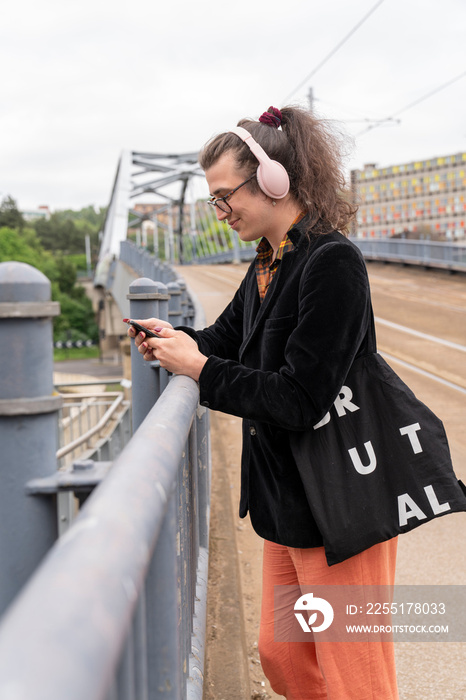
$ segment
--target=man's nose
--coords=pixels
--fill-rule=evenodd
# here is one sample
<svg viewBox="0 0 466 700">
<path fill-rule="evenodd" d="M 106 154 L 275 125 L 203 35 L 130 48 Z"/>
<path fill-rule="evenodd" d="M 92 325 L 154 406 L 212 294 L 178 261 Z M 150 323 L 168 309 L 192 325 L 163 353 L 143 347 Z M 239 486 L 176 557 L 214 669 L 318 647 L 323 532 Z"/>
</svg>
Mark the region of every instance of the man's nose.
<svg viewBox="0 0 466 700">
<path fill-rule="evenodd" d="M 228 217 L 229 213 L 224 211 L 217 206 L 218 207 L 215 207 L 217 218 L 219 221 L 223 221 L 224 220 Z"/>
</svg>

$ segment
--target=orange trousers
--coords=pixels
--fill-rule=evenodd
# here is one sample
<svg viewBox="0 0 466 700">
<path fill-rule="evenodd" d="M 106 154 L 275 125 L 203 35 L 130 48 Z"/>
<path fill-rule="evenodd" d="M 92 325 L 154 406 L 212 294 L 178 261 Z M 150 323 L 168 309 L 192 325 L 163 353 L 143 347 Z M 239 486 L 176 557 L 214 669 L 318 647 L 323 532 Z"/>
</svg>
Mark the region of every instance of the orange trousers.
<svg viewBox="0 0 466 700">
<path fill-rule="evenodd" d="M 276 586 L 355 585 L 377 585 L 388 586 L 394 584 L 397 542 L 396 538 L 372 547 L 344 562 L 328 567 L 323 547 L 304 549 L 290 548 L 264 540 L 263 567 L 263 585 L 259 649 L 262 667 L 274 691 L 289 700 L 398 700 L 393 643 L 372 641 L 327 642 L 323 641 L 290 642 L 274 640 L 274 594 Z"/>
</svg>

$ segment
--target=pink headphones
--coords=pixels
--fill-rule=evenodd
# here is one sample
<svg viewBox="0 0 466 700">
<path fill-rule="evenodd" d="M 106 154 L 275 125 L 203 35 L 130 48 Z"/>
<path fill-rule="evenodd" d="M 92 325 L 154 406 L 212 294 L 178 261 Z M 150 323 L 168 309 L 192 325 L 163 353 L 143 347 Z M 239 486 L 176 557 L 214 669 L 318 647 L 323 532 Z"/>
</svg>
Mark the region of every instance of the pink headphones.
<svg viewBox="0 0 466 700">
<path fill-rule="evenodd" d="M 259 161 L 259 165 L 256 173 L 258 182 L 260 188 L 265 194 L 273 199 L 280 199 L 285 197 L 289 190 L 290 183 L 288 174 L 284 166 L 277 161 L 270 159 L 261 146 L 257 143 L 249 132 L 242 127 L 235 127 L 229 130 L 238 136 L 247 144 L 251 151 Z"/>
</svg>

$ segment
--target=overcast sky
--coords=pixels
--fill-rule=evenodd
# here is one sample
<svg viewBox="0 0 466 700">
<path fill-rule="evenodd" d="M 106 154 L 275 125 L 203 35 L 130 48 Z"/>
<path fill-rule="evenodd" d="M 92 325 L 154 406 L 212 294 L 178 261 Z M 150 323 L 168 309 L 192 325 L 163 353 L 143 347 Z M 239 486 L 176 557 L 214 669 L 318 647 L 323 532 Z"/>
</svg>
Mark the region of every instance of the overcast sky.
<svg viewBox="0 0 466 700">
<path fill-rule="evenodd" d="M 369 162 L 385 165 L 466 151 L 466 0 L 244 0 L 213 2 L 206 0 L 81 0 L 71 3 L 60 0 L 16 0 L 3 5 L 0 32 L 0 197 L 11 194 L 22 209 L 48 204 L 52 209 L 107 205 L 121 149 L 161 152 L 197 151 L 209 137 L 236 124 L 244 116 L 256 118 L 271 105 L 283 106 L 285 100 L 306 105 L 309 87 L 314 88 L 315 108 L 321 116 L 337 120 L 355 140 L 348 167 L 355 168 Z M 372 9 L 377 8 L 309 80 L 305 80 Z M 384 119 L 399 114 L 400 124 L 390 122 L 362 134 L 371 119 Z M 464 73 L 461 79 L 409 109 L 404 108 Z"/>
</svg>

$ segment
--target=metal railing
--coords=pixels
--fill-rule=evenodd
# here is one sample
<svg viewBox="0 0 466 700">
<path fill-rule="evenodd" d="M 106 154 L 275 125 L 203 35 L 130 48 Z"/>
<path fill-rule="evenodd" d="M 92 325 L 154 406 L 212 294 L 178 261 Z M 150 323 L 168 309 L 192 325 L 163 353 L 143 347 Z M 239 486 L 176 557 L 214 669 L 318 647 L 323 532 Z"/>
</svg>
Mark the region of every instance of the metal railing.
<svg viewBox="0 0 466 700">
<path fill-rule="evenodd" d="M 466 244 L 441 242 L 424 240 L 396 239 L 392 238 L 382 239 L 366 239 L 351 237 L 352 242 L 358 246 L 366 259 L 420 265 L 428 267 L 448 269 L 455 271 L 466 271 Z M 217 241 L 215 251 L 200 251 L 193 262 L 211 264 L 218 263 L 249 262 L 256 256 L 256 244 L 252 243 L 245 245 L 240 240 L 240 246 L 223 245 Z M 170 273 L 165 271 L 170 269 L 165 263 L 161 263 L 152 255 L 128 240 L 121 244 L 121 260 L 128 263 L 142 274 L 156 270 L 159 279 L 165 281 Z"/>
<path fill-rule="evenodd" d="M 0 266 L 0 349 L 7 347 L 12 331 L 18 327 L 17 346 L 27 370 L 31 341 L 42 364 L 39 378 L 32 372 L 21 382 L 10 366 L 0 387 L 0 432 L 6 457 L 0 467 L 12 491 L 0 495 L 5 536 L 0 532 L 0 669 L 0 698 L 22 700 L 157 700 L 198 700 L 202 697 L 206 612 L 210 481 L 210 448 L 208 414 L 198 403 L 198 387 L 194 381 L 182 376 L 170 378 L 156 363 L 145 363 L 132 346 L 133 437 L 113 463 L 82 461 L 56 472 L 57 433 L 56 420 L 65 398 L 53 392 L 52 369 L 51 317 L 58 309 L 46 300 L 51 288 L 42 275 L 29 266 L 17 289 L 11 280 L 22 275 Z M 180 283 L 164 284 L 145 278 L 135 281 L 128 290 L 132 317 L 152 315 L 178 323 L 193 312 Z M 56 496 L 72 490 L 84 504 L 65 535 L 56 541 Z M 17 301 L 22 296 L 39 291 L 41 302 Z M 21 424 L 22 444 L 16 445 L 15 422 Z M 71 450 L 91 436 L 83 434 L 67 447 Z M 106 412 L 119 410 L 123 402 L 116 398 L 117 404 Z M 104 424 L 102 416 L 87 434 Z M 34 451 L 26 436 L 32 434 Z M 33 392 L 31 398 L 25 398 L 26 389 Z"/>
<path fill-rule="evenodd" d="M 417 265 L 436 268 L 448 269 L 454 271 L 466 271 L 466 245 L 432 241 L 399 239 L 372 239 L 350 238 L 357 245 L 367 260 L 393 262 Z"/>
<path fill-rule="evenodd" d="M 56 453 L 57 467 L 61 472 L 59 476 L 61 486 L 68 482 L 69 476 L 76 468 L 76 460 L 83 464 L 90 460 L 101 462 L 114 460 L 121 452 L 130 439 L 132 434 L 130 401 L 124 399 L 124 392 L 113 392 L 95 391 L 91 393 L 82 392 L 97 381 L 90 380 L 65 384 L 55 384 L 55 389 L 65 389 L 71 386 L 81 389 L 80 393 L 60 393 L 64 403 L 58 412 L 58 440 L 59 448 Z M 77 513 L 77 501 L 72 491 L 68 493 L 58 490 L 57 499 L 58 530 L 60 537 L 68 530 Z"/>
<path fill-rule="evenodd" d="M 34 700 L 100 700 L 120 697 L 137 699 L 201 697 L 203 662 L 204 632 L 193 627 L 194 614 L 202 618 L 206 595 L 199 596 L 197 580 L 206 580 L 208 528 L 209 463 L 205 411 L 197 412 L 198 390 L 194 381 L 184 377 L 175 377 L 115 463 L 106 478 L 85 504 L 70 530 L 53 548 L 24 591 L 5 615 L 0 628 L 0 697 Z"/>
<path fill-rule="evenodd" d="M 82 457 L 84 451 L 86 458 L 93 458 L 96 451 L 97 443 L 114 432 L 113 428 L 122 425 L 123 417 L 128 412 L 129 402 L 125 402 L 123 392 L 95 392 L 91 393 L 84 393 L 62 394 L 64 404 L 60 410 L 58 423 L 60 447 L 57 451 L 57 458 L 60 467 L 70 463 L 74 458 Z M 117 448 L 114 452 L 114 457 L 122 450 Z M 100 455 L 96 458 L 101 459 Z"/>
<path fill-rule="evenodd" d="M 223 236 L 214 231 L 208 235 L 201 231 L 196 235 L 183 235 L 183 264 L 199 263 L 212 264 L 216 263 L 250 261 L 255 256 L 257 243 L 251 242 L 243 242 L 235 231 L 223 231 L 223 225 L 221 229 Z M 162 262 L 155 256 L 128 239 L 120 244 L 121 248 L 120 259 L 130 265 L 133 269 L 140 270 L 141 274 L 149 276 L 147 267 L 140 266 L 155 264 L 158 271 L 156 278 L 166 282 L 170 273 L 165 271 L 171 269 L 166 262 Z M 178 262 L 180 257 L 176 255 Z"/>
</svg>

